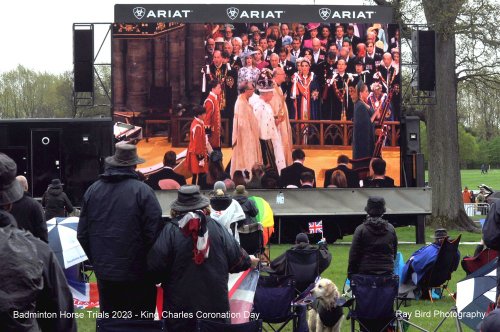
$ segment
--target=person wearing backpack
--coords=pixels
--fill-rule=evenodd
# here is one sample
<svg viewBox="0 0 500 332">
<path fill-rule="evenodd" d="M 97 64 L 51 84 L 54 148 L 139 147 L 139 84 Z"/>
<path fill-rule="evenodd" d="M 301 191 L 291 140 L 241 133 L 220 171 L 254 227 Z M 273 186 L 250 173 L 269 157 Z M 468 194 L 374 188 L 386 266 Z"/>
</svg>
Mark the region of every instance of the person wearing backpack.
<svg viewBox="0 0 500 332">
<path fill-rule="evenodd" d="M 491 249 L 496 250 L 500 250 L 500 199 L 496 198 L 490 198 L 491 202 L 490 209 L 487 216 L 482 230 L 483 234 L 483 241 L 486 246 Z M 497 288 L 496 297 L 500 296 L 500 283 L 498 278 L 500 270 L 500 259 L 497 264 Z"/>
<path fill-rule="evenodd" d="M 55 255 L 46 243 L 35 237 L 30 233 L 17 228 L 17 224 L 14 218 L 9 212 L 12 208 L 13 203 L 23 198 L 23 189 L 16 179 L 17 166 L 13 160 L 4 154 L 0 153 L 0 297 L 0 330 L 4 331 L 31 332 L 72 332 L 77 330 L 73 304 L 73 299 L 63 272 L 58 263 Z"/>
</svg>

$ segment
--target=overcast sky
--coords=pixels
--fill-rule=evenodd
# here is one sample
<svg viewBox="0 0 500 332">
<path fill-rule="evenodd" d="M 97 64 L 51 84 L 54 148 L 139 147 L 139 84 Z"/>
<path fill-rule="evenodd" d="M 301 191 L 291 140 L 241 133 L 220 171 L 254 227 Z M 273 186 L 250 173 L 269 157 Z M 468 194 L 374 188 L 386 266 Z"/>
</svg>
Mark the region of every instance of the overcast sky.
<svg viewBox="0 0 500 332">
<path fill-rule="evenodd" d="M 121 0 L 116 2 L 104 0 L 12 0 L 2 1 L 1 9 L 3 30 L 0 39 L 1 50 L 0 55 L 0 73 L 14 69 L 20 64 L 32 70 L 53 73 L 61 73 L 72 70 L 72 23 L 81 23 L 112 22 L 114 14 L 114 3 L 131 4 L 184 3 L 188 4 L 205 3 L 244 3 L 236 0 L 228 1 L 223 0 L 215 1 L 192 1 L 188 0 L 180 1 L 157 0 L 137 1 Z M 305 0 L 301 1 L 293 0 L 274 0 L 266 1 L 255 0 L 243 2 L 255 4 L 326 4 L 333 5 L 346 3 L 345 1 L 331 0 Z M 106 26 L 96 25 L 95 35 L 96 51 L 105 35 Z M 109 44 L 106 44 L 100 58 L 97 59 L 96 63 L 104 63 L 109 61 Z M 349 5 L 363 4 L 363 0 L 350 0 Z"/>
</svg>

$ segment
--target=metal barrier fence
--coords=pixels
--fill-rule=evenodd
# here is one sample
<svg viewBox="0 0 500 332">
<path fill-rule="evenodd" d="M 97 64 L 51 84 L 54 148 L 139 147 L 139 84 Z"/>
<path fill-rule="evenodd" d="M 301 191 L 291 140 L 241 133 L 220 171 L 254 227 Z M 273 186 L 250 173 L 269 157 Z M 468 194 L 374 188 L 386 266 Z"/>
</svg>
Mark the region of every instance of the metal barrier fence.
<svg viewBox="0 0 500 332">
<path fill-rule="evenodd" d="M 488 203 L 465 203 L 464 206 L 465 211 L 467 215 L 468 216 L 483 215 L 487 215 L 490 207 Z"/>
</svg>

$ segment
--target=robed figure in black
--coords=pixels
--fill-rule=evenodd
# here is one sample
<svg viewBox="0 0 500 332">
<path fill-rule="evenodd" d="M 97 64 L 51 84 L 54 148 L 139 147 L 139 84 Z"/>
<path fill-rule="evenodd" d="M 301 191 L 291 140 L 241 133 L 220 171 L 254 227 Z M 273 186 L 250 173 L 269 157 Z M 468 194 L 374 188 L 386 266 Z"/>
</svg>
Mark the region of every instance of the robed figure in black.
<svg viewBox="0 0 500 332">
<path fill-rule="evenodd" d="M 356 87 L 348 87 L 354 104 L 353 127 L 353 139 L 352 143 L 353 151 L 353 159 L 359 159 L 373 156 L 375 142 L 373 125 L 371 121 L 371 116 L 373 115 L 373 111 L 366 102 L 368 95 L 368 87 L 360 81 Z"/>
</svg>

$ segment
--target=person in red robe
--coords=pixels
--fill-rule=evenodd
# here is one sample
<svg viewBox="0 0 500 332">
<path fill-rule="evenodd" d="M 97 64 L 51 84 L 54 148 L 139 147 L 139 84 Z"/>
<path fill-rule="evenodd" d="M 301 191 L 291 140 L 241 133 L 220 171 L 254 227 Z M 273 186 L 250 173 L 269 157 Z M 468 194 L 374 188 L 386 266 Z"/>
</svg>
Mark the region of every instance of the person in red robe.
<svg viewBox="0 0 500 332">
<path fill-rule="evenodd" d="M 205 121 L 206 113 L 205 108 L 200 107 L 195 110 L 195 116 L 191 124 L 190 131 L 190 138 L 187 152 L 186 161 L 187 168 L 193 175 L 192 183 L 196 185 L 200 175 L 208 172 L 208 153 L 204 119 Z"/>
<path fill-rule="evenodd" d="M 205 129 L 209 136 L 209 142 L 214 150 L 221 150 L 221 116 L 219 104 L 219 98 L 222 90 L 220 82 L 215 79 L 208 83 L 208 87 L 210 90 L 210 92 L 203 104 L 204 109 L 206 110 L 205 125 Z"/>
</svg>

